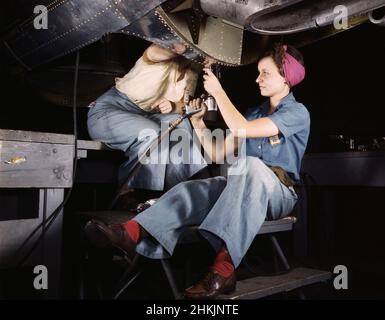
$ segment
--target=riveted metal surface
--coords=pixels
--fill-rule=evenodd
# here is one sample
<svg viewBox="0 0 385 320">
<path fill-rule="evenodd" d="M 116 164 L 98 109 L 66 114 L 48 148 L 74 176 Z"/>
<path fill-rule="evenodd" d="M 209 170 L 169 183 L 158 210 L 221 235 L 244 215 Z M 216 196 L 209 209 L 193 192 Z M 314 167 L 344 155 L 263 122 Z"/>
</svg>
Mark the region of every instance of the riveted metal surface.
<svg viewBox="0 0 385 320">
<path fill-rule="evenodd" d="M 242 64 L 243 32 L 243 28 L 227 23 L 221 19 L 213 17 L 207 17 L 204 24 L 199 25 L 199 37 L 195 37 L 194 33 L 189 26 L 189 21 L 195 17 L 192 11 L 186 10 L 175 13 L 166 13 L 160 6 L 157 9 L 149 13 L 138 21 L 123 29 L 122 32 L 139 37 L 160 45 L 164 47 L 171 48 L 174 43 L 182 43 L 187 46 L 187 50 L 183 55 L 187 58 L 200 63 L 208 56 L 214 58 L 219 64 L 231 66 L 236 66 Z"/>
<path fill-rule="evenodd" d="M 140 18 L 148 12 L 162 3 L 164 0 L 78 0 L 56 0 L 47 6 L 48 14 L 48 29 L 34 29 L 34 15 L 15 28 L 8 34 L 4 37 L 4 44 L 10 54 L 7 56 L 12 56 L 14 60 L 29 68 L 35 67 L 81 48 L 100 39 L 104 34 L 118 31 Z"/>
<path fill-rule="evenodd" d="M 346 12 L 350 20 L 354 19 L 378 8 L 385 6 L 385 0 L 362 1 L 352 0 L 323 0 L 325 1 L 313 2 L 304 1 L 295 6 L 287 7 L 277 12 L 273 12 L 262 16 L 258 14 L 250 16 L 245 23 L 245 28 L 253 32 L 271 35 L 277 34 L 281 35 L 301 32 L 331 25 L 341 15 L 341 11 L 335 9 L 339 6 L 346 8 Z"/>
</svg>

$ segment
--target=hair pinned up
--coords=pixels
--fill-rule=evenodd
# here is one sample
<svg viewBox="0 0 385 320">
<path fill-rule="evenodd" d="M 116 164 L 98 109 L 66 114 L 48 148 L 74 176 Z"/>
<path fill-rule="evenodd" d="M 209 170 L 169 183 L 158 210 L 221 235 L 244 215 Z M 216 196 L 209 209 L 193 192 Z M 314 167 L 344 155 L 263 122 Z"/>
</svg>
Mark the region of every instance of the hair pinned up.
<svg viewBox="0 0 385 320">
<path fill-rule="evenodd" d="M 284 45 L 281 43 L 275 43 L 273 47 L 265 52 L 265 53 L 261 55 L 261 59 L 267 57 L 271 57 L 277 66 L 279 70 L 280 75 L 288 80 L 288 75 L 285 74 L 285 63 L 288 59 L 292 60 L 288 62 L 297 62 L 300 66 L 298 66 L 297 70 L 301 68 L 305 67 L 304 59 L 301 53 L 294 47 L 290 45 Z M 295 81 L 289 86 L 293 86 L 301 81 L 302 81 L 304 74 L 301 78 L 301 76 Z M 293 59 L 290 58 L 295 58 Z M 304 73 L 304 68 L 303 71 Z"/>
</svg>

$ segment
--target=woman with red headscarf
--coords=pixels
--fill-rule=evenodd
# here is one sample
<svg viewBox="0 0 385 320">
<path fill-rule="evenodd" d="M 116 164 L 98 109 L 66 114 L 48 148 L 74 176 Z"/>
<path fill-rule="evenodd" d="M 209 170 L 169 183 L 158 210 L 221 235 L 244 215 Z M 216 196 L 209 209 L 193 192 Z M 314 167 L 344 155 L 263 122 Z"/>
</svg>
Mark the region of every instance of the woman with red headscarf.
<svg viewBox="0 0 385 320">
<path fill-rule="evenodd" d="M 205 150 L 211 157 L 214 162 L 220 162 L 240 144 L 234 143 L 234 139 L 241 138 L 245 139 L 239 152 L 243 156 L 229 167 L 227 178 L 222 176 L 180 183 L 167 192 L 152 206 L 124 224 L 114 225 L 106 225 L 98 221 L 91 221 L 87 227 L 89 238 L 99 245 L 108 243 L 123 249 L 130 255 L 136 252 L 151 258 L 164 258 L 172 255 L 180 235 L 187 226 L 198 225 L 198 229 L 217 252 L 215 260 L 204 277 L 196 284 L 186 289 L 185 294 L 186 298 L 199 299 L 214 298 L 220 294 L 233 292 L 236 285 L 235 271 L 259 230 L 265 219 L 281 219 L 291 212 L 298 198 L 293 187 L 299 179 L 300 164 L 307 144 L 310 126 L 310 118 L 307 109 L 295 99 L 291 89 L 305 78 L 305 69 L 302 58 L 298 51 L 290 46 L 277 45 L 260 58 L 258 65 L 259 74 L 256 80 L 262 95 L 269 99 L 259 107 L 249 109 L 245 117 L 237 110 L 210 69 L 205 69 L 204 84 L 206 91 L 214 97 L 224 120 L 231 132 L 221 145 L 219 140 L 213 141 L 202 119 L 207 107 L 192 117 L 191 122 Z M 201 100 L 197 99 L 191 102 L 192 107 L 197 108 L 202 106 Z"/>
</svg>

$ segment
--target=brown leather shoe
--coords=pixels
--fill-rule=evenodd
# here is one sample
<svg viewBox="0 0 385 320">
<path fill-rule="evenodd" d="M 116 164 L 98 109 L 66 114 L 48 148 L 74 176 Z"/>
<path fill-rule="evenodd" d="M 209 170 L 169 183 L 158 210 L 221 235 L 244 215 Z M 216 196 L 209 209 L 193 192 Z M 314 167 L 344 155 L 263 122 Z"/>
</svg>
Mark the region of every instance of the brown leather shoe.
<svg viewBox="0 0 385 320">
<path fill-rule="evenodd" d="M 235 271 L 230 277 L 226 278 L 215 272 L 210 271 L 196 284 L 190 287 L 185 290 L 185 298 L 190 299 L 214 299 L 221 294 L 229 294 L 235 291 L 236 287 L 236 280 Z"/>
<path fill-rule="evenodd" d="M 136 244 L 129 236 L 127 232 L 122 224 L 112 224 L 108 225 L 101 221 L 95 220 L 90 220 L 86 225 L 84 230 L 87 237 L 90 242 L 95 246 L 99 248 L 104 248 L 109 246 L 113 246 L 123 251 L 131 261 L 132 261 L 136 254 L 135 248 Z"/>
</svg>

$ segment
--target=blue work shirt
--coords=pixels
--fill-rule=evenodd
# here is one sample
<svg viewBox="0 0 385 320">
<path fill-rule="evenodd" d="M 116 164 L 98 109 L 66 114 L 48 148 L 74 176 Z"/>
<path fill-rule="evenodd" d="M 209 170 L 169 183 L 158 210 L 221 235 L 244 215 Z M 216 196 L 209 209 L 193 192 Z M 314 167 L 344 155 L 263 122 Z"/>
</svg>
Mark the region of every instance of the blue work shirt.
<svg viewBox="0 0 385 320">
<path fill-rule="evenodd" d="M 260 158 L 265 163 L 270 166 L 278 166 L 285 170 L 294 181 L 298 181 L 300 178 L 299 174 L 301 163 L 306 147 L 310 131 L 310 117 L 309 113 L 304 105 L 296 101 L 294 95 L 290 92 L 287 96 L 282 99 L 274 112 L 270 115 L 267 114 L 269 110 L 269 100 L 259 107 L 250 108 L 246 113 L 245 117 L 248 121 L 264 117 L 270 118 L 279 129 L 279 133 L 275 140 L 267 137 L 263 138 L 248 138 L 246 141 L 246 155 Z"/>
</svg>

